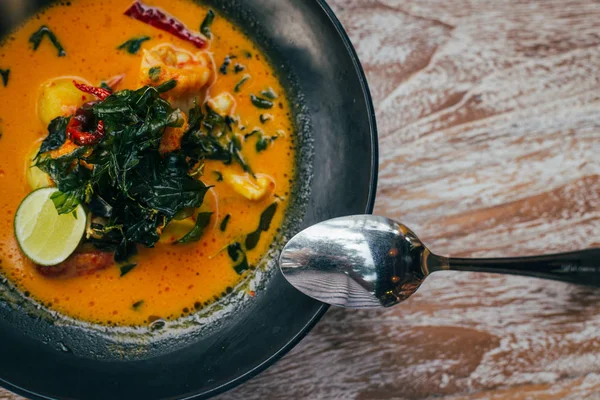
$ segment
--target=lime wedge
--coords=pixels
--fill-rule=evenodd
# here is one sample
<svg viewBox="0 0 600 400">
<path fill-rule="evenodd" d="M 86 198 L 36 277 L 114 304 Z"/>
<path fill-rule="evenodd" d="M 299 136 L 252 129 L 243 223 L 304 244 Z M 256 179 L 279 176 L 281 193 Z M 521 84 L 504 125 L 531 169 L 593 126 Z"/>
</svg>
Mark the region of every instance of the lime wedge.
<svg viewBox="0 0 600 400">
<path fill-rule="evenodd" d="M 84 233 L 86 225 L 86 212 L 80 204 L 73 213 L 58 215 L 53 202 L 50 197 L 59 190 L 55 188 L 43 188 L 31 192 L 21 203 L 15 215 L 14 224 L 15 235 L 20 248 L 27 257 L 37 264 L 47 266 L 55 265 L 65 260 L 77 247 Z"/>
</svg>

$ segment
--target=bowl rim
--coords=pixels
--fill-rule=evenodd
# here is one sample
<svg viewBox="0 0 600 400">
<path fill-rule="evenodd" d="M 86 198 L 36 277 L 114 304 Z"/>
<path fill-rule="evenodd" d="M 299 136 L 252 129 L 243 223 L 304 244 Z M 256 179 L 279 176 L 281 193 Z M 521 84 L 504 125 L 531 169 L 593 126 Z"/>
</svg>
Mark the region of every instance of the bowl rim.
<svg viewBox="0 0 600 400">
<path fill-rule="evenodd" d="M 369 214 L 373 213 L 377 188 L 379 151 L 378 144 L 378 136 L 375 111 L 373 101 L 365 73 L 355 49 L 349 37 L 342 24 L 325 0 L 314 0 L 317 6 L 321 8 L 337 32 L 352 61 L 355 70 L 359 79 L 366 105 L 369 122 L 369 129 L 371 153 L 370 161 L 371 171 L 369 190 L 365 212 Z M 310 319 L 298 332 L 295 336 L 288 340 L 286 344 L 268 358 L 248 371 L 219 386 L 181 398 L 181 400 L 200 399 L 209 398 L 225 392 L 242 384 L 265 370 L 279 360 L 302 340 L 320 320 L 328 309 L 329 305 L 323 303 Z M 52 400 L 53 398 L 30 391 L 0 378 L 1 386 L 14 393 L 31 398 L 45 399 Z"/>
</svg>

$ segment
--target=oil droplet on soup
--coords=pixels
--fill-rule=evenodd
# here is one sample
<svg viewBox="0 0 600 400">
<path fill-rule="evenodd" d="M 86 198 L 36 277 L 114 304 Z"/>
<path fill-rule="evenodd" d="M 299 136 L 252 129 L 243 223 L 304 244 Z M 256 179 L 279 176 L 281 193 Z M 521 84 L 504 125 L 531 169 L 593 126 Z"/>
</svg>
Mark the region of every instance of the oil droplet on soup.
<svg viewBox="0 0 600 400">
<path fill-rule="evenodd" d="M 230 292 L 265 255 L 283 221 L 294 174 L 293 129 L 289 104 L 274 71 L 256 45 L 223 16 L 217 13 L 210 27 L 210 46 L 207 52 L 200 51 L 194 44 L 124 15 L 129 3 L 118 0 L 72 0 L 47 9 L 23 25 L 0 45 L 0 194 L 5 212 L 0 221 L 0 270 L 28 296 L 66 315 L 96 323 L 127 325 L 149 324 L 190 314 Z M 48 132 L 48 121 L 62 115 L 69 118 L 79 107 L 95 98 L 72 89 L 69 82 L 74 79 L 90 85 L 112 84 L 116 90 L 133 89 L 170 77 L 180 80 L 167 99 L 187 114 L 190 105 L 188 92 L 202 92 L 203 98 L 216 113 L 231 116 L 240 126 L 237 138 L 243 159 L 251 168 L 254 176 L 243 169 L 241 163 L 205 159 L 200 180 L 210 187 L 198 212 L 211 212 L 199 241 L 185 244 L 172 244 L 194 228 L 194 218 L 167 225 L 154 249 L 137 245 L 138 252 L 126 265 L 87 259 L 84 273 L 74 267 L 70 276 L 42 273 L 19 249 L 13 233 L 13 216 L 21 201 L 35 188 L 47 185 L 46 175 L 31 172 L 32 160 Z M 207 7 L 185 0 L 146 0 L 145 4 L 163 9 L 197 33 L 208 11 Z M 44 25 L 52 34 L 44 33 L 34 51 L 30 39 Z M 161 152 L 169 152 L 177 136 L 165 138 L 161 142 Z M 195 65 L 193 74 L 176 70 L 186 63 Z M 198 66 L 206 67 L 201 74 Z"/>
</svg>

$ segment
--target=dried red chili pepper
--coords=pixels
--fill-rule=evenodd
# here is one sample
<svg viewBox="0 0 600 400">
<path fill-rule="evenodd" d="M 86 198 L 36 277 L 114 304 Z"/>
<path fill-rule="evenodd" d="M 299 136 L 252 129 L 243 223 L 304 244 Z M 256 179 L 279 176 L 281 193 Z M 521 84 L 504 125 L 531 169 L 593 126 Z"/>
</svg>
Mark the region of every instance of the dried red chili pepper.
<svg viewBox="0 0 600 400">
<path fill-rule="evenodd" d="M 206 47 L 207 41 L 202 37 L 192 32 L 181 22 L 174 17 L 165 13 L 160 9 L 146 5 L 138 1 L 135 1 L 130 8 L 125 11 L 125 15 L 170 33 L 179 38 L 192 43 L 198 48 L 202 49 Z"/>
<path fill-rule="evenodd" d="M 101 100 L 104 100 L 112 94 L 109 90 L 102 88 L 93 87 L 88 85 L 78 83 L 74 80 L 73 82 L 77 89 L 81 91 L 86 93 L 91 94 L 97 97 Z"/>
<path fill-rule="evenodd" d="M 94 118 L 92 110 L 88 108 L 82 107 L 76 111 L 75 115 L 71 117 L 66 129 L 67 137 L 73 141 L 77 145 L 82 146 L 97 144 L 105 135 L 104 123 L 100 119 L 94 128 L 92 122 Z M 89 128 L 93 129 L 91 132 Z"/>
<path fill-rule="evenodd" d="M 94 114 L 89 106 L 94 103 L 87 103 L 76 111 L 75 115 L 70 119 L 66 129 L 67 137 L 79 146 L 92 145 L 98 143 L 105 135 L 104 124 L 102 120 L 98 121 L 95 127 L 93 126 Z M 112 94 L 108 89 L 94 87 L 73 81 L 76 88 L 85 93 L 91 94 L 95 96 L 100 100 L 104 100 Z"/>
</svg>

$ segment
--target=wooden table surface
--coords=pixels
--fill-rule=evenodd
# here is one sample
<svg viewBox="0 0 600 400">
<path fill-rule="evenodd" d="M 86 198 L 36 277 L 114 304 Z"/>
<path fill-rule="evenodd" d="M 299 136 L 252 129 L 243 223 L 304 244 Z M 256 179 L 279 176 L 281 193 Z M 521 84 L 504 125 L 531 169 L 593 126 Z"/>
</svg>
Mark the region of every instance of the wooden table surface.
<svg viewBox="0 0 600 400">
<path fill-rule="evenodd" d="M 377 112 L 380 137 L 380 174 L 376 212 L 405 222 L 437 253 L 461 256 L 512 256 L 600 247 L 600 3 L 582 0 L 496 1 L 480 0 L 337 0 L 330 2 L 353 41 L 367 73 Z M 305 340 L 268 371 L 218 398 L 223 400 L 305 399 L 600 399 L 600 290 L 528 278 L 451 272 L 431 275 L 415 296 L 396 308 L 380 311 L 351 311 L 332 308 Z M 0 389 L 0 400 L 20 398 Z"/>
</svg>

